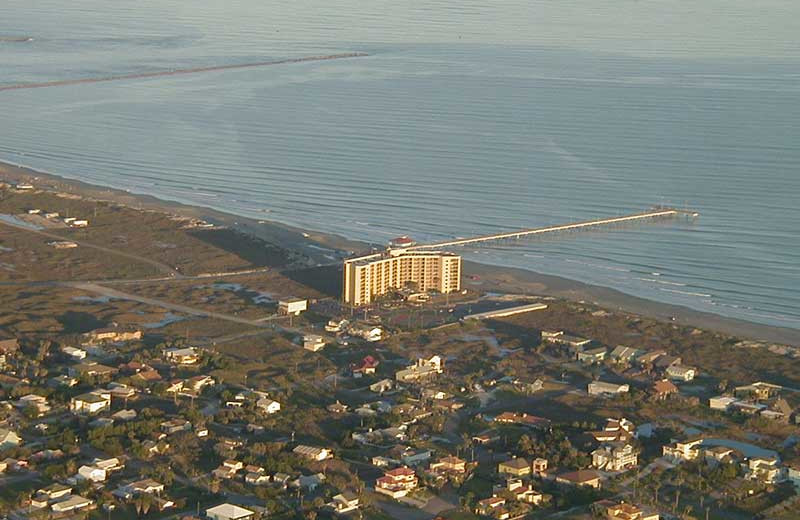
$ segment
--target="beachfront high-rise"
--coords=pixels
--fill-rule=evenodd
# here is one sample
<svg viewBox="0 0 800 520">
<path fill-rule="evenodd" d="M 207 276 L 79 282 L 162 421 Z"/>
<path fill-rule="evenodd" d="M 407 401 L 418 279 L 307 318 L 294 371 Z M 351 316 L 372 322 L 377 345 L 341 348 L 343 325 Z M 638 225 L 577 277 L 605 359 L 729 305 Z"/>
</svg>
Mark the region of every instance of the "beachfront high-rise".
<svg viewBox="0 0 800 520">
<path fill-rule="evenodd" d="M 389 249 L 388 251 L 349 259 L 344 262 L 343 285 L 343 301 L 349 305 L 360 306 L 369 304 L 377 297 L 385 294 L 394 289 L 402 289 L 413 283 L 419 292 L 434 290 L 444 293 L 459 291 L 461 287 L 461 256 L 450 253 L 435 251 L 411 251 L 404 249 Z"/>
</svg>

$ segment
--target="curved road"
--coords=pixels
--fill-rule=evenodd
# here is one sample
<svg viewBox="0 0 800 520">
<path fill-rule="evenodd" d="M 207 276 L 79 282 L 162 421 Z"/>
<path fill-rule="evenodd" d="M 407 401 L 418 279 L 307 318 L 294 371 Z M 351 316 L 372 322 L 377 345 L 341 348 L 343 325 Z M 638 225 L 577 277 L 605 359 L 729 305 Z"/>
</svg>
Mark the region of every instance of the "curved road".
<svg viewBox="0 0 800 520">
<path fill-rule="evenodd" d="M 76 243 L 80 246 L 93 249 L 153 266 L 159 271 L 167 275 L 171 278 L 180 278 L 183 276 L 171 266 L 148 258 L 114 249 L 75 239 L 54 233 L 21 225 L 14 224 L 6 221 L 0 221 L 4 225 L 55 240 L 60 241 L 68 241 Z"/>
</svg>

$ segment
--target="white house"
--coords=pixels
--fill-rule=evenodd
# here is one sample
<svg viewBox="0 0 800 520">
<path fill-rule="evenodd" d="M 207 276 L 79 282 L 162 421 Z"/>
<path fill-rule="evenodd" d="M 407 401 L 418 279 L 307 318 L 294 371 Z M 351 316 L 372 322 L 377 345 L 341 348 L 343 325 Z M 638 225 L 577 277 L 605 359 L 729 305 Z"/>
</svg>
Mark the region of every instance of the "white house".
<svg viewBox="0 0 800 520">
<path fill-rule="evenodd" d="M 321 461 L 332 457 L 332 453 L 329 449 L 304 445 L 299 445 L 293 449 L 294 453 L 305 458 L 316 461 Z"/>
<path fill-rule="evenodd" d="M 94 466 L 83 465 L 79 468 L 76 476 L 78 480 L 88 480 L 94 482 L 101 482 L 105 481 L 107 477 L 107 473 L 105 469 Z"/>
<path fill-rule="evenodd" d="M 394 386 L 394 382 L 389 379 L 383 379 L 369 386 L 369 389 L 373 392 L 381 394 L 388 391 L 392 390 Z"/>
<path fill-rule="evenodd" d="M 633 446 L 627 443 L 608 443 L 593 451 L 592 454 L 592 465 L 599 469 L 607 471 L 621 471 L 632 468 L 638 465 L 638 454 Z"/>
<path fill-rule="evenodd" d="M 87 356 L 87 352 L 84 350 L 79 348 L 68 346 L 63 346 L 61 350 L 67 356 L 74 360 L 84 360 Z"/>
<path fill-rule="evenodd" d="M 186 348 L 169 348 L 164 351 L 165 358 L 174 364 L 187 365 L 195 364 L 199 362 L 199 356 L 197 350 L 191 346 Z"/>
<path fill-rule="evenodd" d="M 324 348 L 326 344 L 325 338 L 321 336 L 317 335 L 303 335 L 303 345 L 304 349 L 314 352 L 318 352 Z"/>
<path fill-rule="evenodd" d="M 357 510 L 359 507 L 359 499 L 357 495 L 347 492 L 342 493 L 334 496 L 328 506 L 330 508 L 337 514 L 345 514 Z"/>
<path fill-rule="evenodd" d="M 268 414 L 273 414 L 279 412 L 281 408 L 281 404 L 278 402 L 267 397 L 260 397 L 256 402 L 256 406 L 264 412 Z"/>
<path fill-rule="evenodd" d="M 229 503 L 225 503 L 206 510 L 204 515 L 210 520 L 243 520 L 252 518 L 255 516 L 255 512 Z"/>
<path fill-rule="evenodd" d="M 711 409 L 726 411 L 730 409 L 737 401 L 737 399 L 733 397 L 725 396 L 719 396 L 715 397 L 709 398 L 709 405 Z"/>
<path fill-rule="evenodd" d="M 670 379 L 678 381 L 682 381 L 687 382 L 693 380 L 696 374 L 696 370 L 694 368 L 682 365 L 671 365 L 666 370 L 666 374 Z"/>
<path fill-rule="evenodd" d="M 73 413 L 80 414 L 85 414 L 92 415 L 110 409 L 111 405 L 111 393 L 106 390 L 95 390 L 95 391 L 77 396 L 72 398 L 70 402 L 70 409 Z"/>
</svg>

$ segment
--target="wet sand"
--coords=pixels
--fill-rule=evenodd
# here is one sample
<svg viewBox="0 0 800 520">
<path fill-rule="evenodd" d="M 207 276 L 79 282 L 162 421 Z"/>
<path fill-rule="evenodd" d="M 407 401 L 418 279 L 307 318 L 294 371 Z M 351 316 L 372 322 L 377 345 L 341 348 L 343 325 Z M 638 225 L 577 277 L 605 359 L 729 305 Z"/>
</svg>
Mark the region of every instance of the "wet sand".
<svg viewBox="0 0 800 520">
<path fill-rule="evenodd" d="M 723 333 L 743 338 L 800 346 L 800 330 L 770 326 L 698 311 L 682 306 L 673 305 L 631 296 L 613 289 L 588 284 L 556 276 L 545 275 L 522 269 L 495 266 L 464 261 L 465 287 L 478 290 L 552 296 L 569 300 L 589 302 L 609 310 L 644 316 Z M 85 197 L 110 201 L 136 208 L 156 210 L 203 219 L 214 224 L 228 226 L 293 251 L 299 251 L 322 263 L 331 263 L 330 256 L 345 252 L 363 251 L 377 245 L 350 240 L 337 235 L 296 228 L 280 223 L 238 216 L 203 207 L 184 204 L 147 195 L 140 195 L 87 183 L 0 162 L 0 178 L 9 182 L 28 182 L 38 187 L 79 194 Z"/>
</svg>

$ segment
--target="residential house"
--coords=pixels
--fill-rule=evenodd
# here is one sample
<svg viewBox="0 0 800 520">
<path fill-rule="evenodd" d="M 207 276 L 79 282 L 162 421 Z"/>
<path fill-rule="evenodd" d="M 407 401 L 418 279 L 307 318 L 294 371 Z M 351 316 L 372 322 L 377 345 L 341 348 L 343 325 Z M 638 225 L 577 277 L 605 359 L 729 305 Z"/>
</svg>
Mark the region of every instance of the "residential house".
<svg viewBox="0 0 800 520">
<path fill-rule="evenodd" d="M 515 386 L 520 390 L 528 394 L 532 394 L 537 392 L 542 389 L 544 385 L 544 380 L 538 378 L 532 382 L 516 381 Z"/>
<path fill-rule="evenodd" d="M 629 440 L 634 436 L 636 427 L 633 422 L 625 418 L 616 419 L 608 418 L 605 426 L 602 431 L 590 432 L 596 441 L 601 443 L 610 442 L 624 442 Z"/>
<path fill-rule="evenodd" d="M 677 441 L 669 445 L 666 445 L 662 447 L 663 456 L 674 461 L 680 461 L 684 460 L 688 461 L 697 459 L 701 452 L 701 446 L 703 442 L 703 438 L 694 438 L 686 441 Z"/>
<path fill-rule="evenodd" d="M 604 347 L 597 347 L 599 348 L 590 349 L 578 352 L 577 355 L 577 360 L 583 363 L 588 364 L 597 364 L 601 363 L 605 360 L 607 353 L 607 349 Z"/>
<path fill-rule="evenodd" d="M 678 389 L 671 381 L 664 379 L 654 383 L 651 390 L 651 395 L 654 399 L 659 400 L 664 400 L 678 393 Z"/>
<path fill-rule="evenodd" d="M 628 443 L 619 442 L 615 443 L 607 443 L 592 452 L 592 465 L 600 470 L 616 472 L 627 470 L 637 466 L 638 464 L 638 453 L 632 445 Z"/>
<path fill-rule="evenodd" d="M 142 330 L 130 330 L 114 328 L 104 328 L 102 329 L 97 329 L 84 334 L 84 336 L 90 343 L 107 342 L 115 342 L 139 340 L 142 338 Z"/>
<path fill-rule="evenodd" d="M 659 520 L 660 516 L 657 512 L 652 512 L 645 510 L 638 506 L 623 502 L 618 503 L 608 500 L 603 500 L 600 509 L 606 520 Z"/>
<path fill-rule="evenodd" d="M 328 405 L 327 410 L 332 413 L 337 414 L 342 414 L 347 413 L 349 409 L 347 405 L 341 403 L 337 400 L 334 404 Z"/>
<path fill-rule="evenodd" d="M 556 477 L 556 482 L 563 484 L 584 487 L 591 487 L 597 489 L 601 487 L 601 476 L 597 471 L 591 470 L 580 470 L 561 474 Z"/>
<path fill-rule="evenodd" d="M 354 325 L 349 328 L 349 333 L 354 336 L 359 337 L 369 342 L 382 341 L 384 332 L 382 328 L 380 327 L 369 325 Z"/>
<path fill-rule="evenodd" d="M 396 373 L 396 380 L 402 382 L 413 382 L 429 378 L 437 375 L 443 373 L 443 361 L 440 356 L 435 355 L 428 359 L 419 358 L 416 363 Z"/>
<path fill-rule="evenodd" d="M 372 356 L 368 355 L 369 356 L 364 357 L 360 364 L 351 366 L 352 377 L 359 378 L 366 375 L 372 375 L 376 373 L 376 370 L 380 362 Z"/>
<path fill-rule="evenodd" d="M 164 484 L 162 484 L 152 479 L 142 479 L 144 480 L 135 481 L 121 486 L 111 493 L 115 496 L 125 500 L 129 500 L 134 497 L 141 494 L 156 495 L 161 494 L 165 488 Z"/>
<path fill-rule="evenodd" d="M 785 479 L 785 473 L 778 459 L 773 457 L 754 457 L 747 460 L 745 479 L 753 480 L 757 480 L 766 484 L 775 484 Z"/>
<path fill-rule="evenodd" d="M 13 431 L 9 429 L 5 428 L 0 428 L 0 451 L 12 448 L 18 447 L 22 443 L 22 439 Z"/>
<path fill-rule="evenodd" d="M 730 410 L 734 404 L 738 401 L 736 398 L 728 396 L 717 396 L 709 399 L 709 407 L 712 409 L 726 411 Z"/>
<path fill-rule="evenodd" d="M 94 505 L 94 501 L 90 499 L 77 495 L 69 495 L 69 497 L 51 504 L 51 509 L 54 513 L 61 514 L 67 514 L 90 509 Z"/>
<path fill-rule="evenodd" d="M 331 501 L 327 505 L 335 514 L 346 514 L 358 510 L 360 504 L 358 495 L 346 491 L 334 496 Z"/>
<path fill-rule="evenodd" d="M 187 420 L 180 418 L 175 418 L 165 421 L 160 424 L 161 431 L 166 434 L 169 435 L 182 432 L 189 431 L 192 429 L 192 424 Z"/>
<path fill-rule="evenodd" d="M 11 404 L 17 408 L 23 410 L 33 410 L 37 417 L 47 413 L 51 410 L 46 397 L 41 396 L 34 394 L 27 394 Z"/>
<path fill-rule="evenodd" d="M 369 386 L 370 391 L 380 394 L 382 394 L 393 389 L 394 387 L 394 382 L 389 379 L 384 379 L 370 385 Z"/>
<path fill-rule="evenodd" d="M 386 471 L 383 476 L 377 479 L 375 487 L 376 492 L 389 496 L 395 499 L 406 496 L 409 492 L 417 488 L 419 482 L 415 472 L 409 468 L 405 466 L 391 470 Z"/>
<path fill-rule="evenodd" d="M 76 396 L 71 399 L 69 407 L 72 412 L 76 414 L 88 415 L 92 415 L 111 409 L 111 393 L 106 390 L 94 390 L 94 391 Z"/>
<path fill-rule="evenodd" d="M 265 396 L 261 396 L 256 402 L 256 407 L 263 412 L 269 415 L 277 413 L 281 410 L 281 404 L 277 401 L 273 400 Z"/>
<path fill-rule="evenodd" d="M 324 337 L 317 335 L 303 335 L 303 348 L 312 352 L 317 352 L 323 349 L 326 345 L 326 341 Z"/>
<path fill-rule="evenodd" d="M 254 518 L 256 513 L 248 509 L 236 505 L 225 503 L 220 505 L 210 508 L 205 511 L 205 515 L 208 520 L 248 520 Z"/>
<path fill-rule="evenodd" d="M 191 395 L 199 395 L 206 387 L 210 387 L 214 385 L 215 381 L 213 377 L 209 375 L 198 375 L 190 378 L 183 382 L 182 392 Z"/>
<path fill-rule="evenodd" d="M 524 458 L 513 458 L 498 464 L 498 473 L 502 475 L 510 475 L 516 477 L 526 476 L 532 473 L 532 465 Z"/>
<path fill-rule="evenodd" d="M 795 461 L 786 465 L 786 476 L 789 481 L 794 485 L 796 489 L 800 487 L 800 463 Z"/>
<path fill-rule="evenodd" d="M 661 370 L 665 370 L 669 367 L 673 365 L 678 365 L 682 364 L 682 358 L 679 356 L 664 355 L 657 358 L 653 363 L 654 368 Z"/>
<path fill-rule="evenodd" d="M 498 492 L 502 492 L 509 493 L 517 501 L 539 506 L 544 500 L 544 496 L 542 493 L 535 490 L 532 485 L 524 483 L 522 479 L 516 478 L 507 480 L 505 487 L 499 487 Z"/>
<path fill-rule="evenodd" d="M 506 499 L 501 497 L 494 496 L 489 498 L 481 500 L 477 503 L 475 511 L 477 515 L 495 518 L 497 520 L 505 520 L 510 517 L 510 513 L 505 509 Z"/>
<path fill-rule="evenodd" d="M 635 348 L 623 346 L 618 346 L 614 348 L 610 355 L 611 360 L 617 363 L 630 363 L 634 359 L 641 354 L 641 350 Z"/>
<path fill-rule="evenodd" d="M 537 429 L 548 429 L 551 425 L 551 421 L 548 419 L 523 413 L 504 412 L 494 418 L 494 422 L 502 424 L 514 424 Z"/>
<path fill-rule="evenodd" d="M 756 382 L 749 385 L 739 386 L 734 389 L 734 395 L 738 397 L 753 399 L 759 401 L 766 400 L 770 398 L 780 390 L 779 386 L 761 382 Z"/>
<path fill-rule="evenodd" d="M 78 468 L 76 479 L 79 480 L 87 480 L 93 482 L 104 482 L 107 477 L 107 472 L 105 469 L 92 465 L 83 465 Z"/>
<path fill-rule="evenodd" d="M 61 351 L 69 358 L 75 361 L 79 361 L 84 360 L 87 356 L 87 352 L 82 349 L 70 346 L 62 346 Z"/>
<path fill-rule="evenodd" d="M 293 453 L 300 456 L 313 461 L 321 461 L 332 457 L 333 455 L 330 449 L 303 445 L 299 445 L 293 449 Z"/>
<path fill-rule="evenodd" d="M 647 351 L 639 355 L 636 359 L 636 363 L 643 367 L 648 367 L 653 365 L 657 359 L 668 354 L 663 350 L 653 350 L 651 351 Z"/>
<path fill-rule="evenodd" d="M 592 340 L 576 336 L 567 335 L 562 331 L 542 331 L 541 334 L 542 340 L 550 343 L 564 345 L 576 351 L 581 350 L 592 342 Z"/>
<path fill-rule="evenodd" d="M 428 449 L 419 449 L 401 446 L 398 446 L 389 451 L 390 455 L 395 456 L 404 464 L 408 466 L 417 466 L 428 462 L 432 456 L 432 451 Z"/>
<path fill-rule="evenodd" d="M 630 388 L 628 384 L 619 384 L 599 381 L 595 381 L 589 384 L 587 390 L 590 395 L 611 396 L 629 392 Z"/>
<path fill-rule="evenodd" d="M 341 320 L 329 320 L 325 327 L 325 331 L 331 333 L 338 333 L 345 329 L 345 327 L 349 324 L 348 320 L 343 319 Z"/>
<path fill-rule="evenodd" d="M 70 376 L 75 377 L 91 377 L 109 379 L 119 371 L 115 368 L 111 367 L 94 362 L 83 362 L 69 367 L 68 371 Z"/>
<path fill-rule="evenodd" d="M 185 348 L 171 348 L 165 349 L 164 354 L 166 360 L 174 364 L 181 365 L 190 365 L 197 364 L 200 360 L 200 356 L 196 348 L 192 347 L 187 347 Z"/>
<path fill-rule="evenodd" d="M 446 456 L 430 464 L 429 471 L 433 475 L 444 478 L 449 478 L 455 480 L 459 480 L 465 476 L 467 472 L 467 465 L 466 461 L 454 456 Z"/>
<path fill-rule="evenodd" d="M 670 366 L 666 368 L 665 374 L 671 379 L 675 381 L 679 381 L 686 382 L 693 380 L 696 374 L 696 370 L 692 367 L 676 364 Z"/>
<path fill-rule="evenodd" d="M 326 477 L 322 472 L 310 475 L 301 475 L 289 484 L 293 487 L 302 489 L 308 492 L 311 492 L 315 490 L 326 481 Z"/>
</svg>

